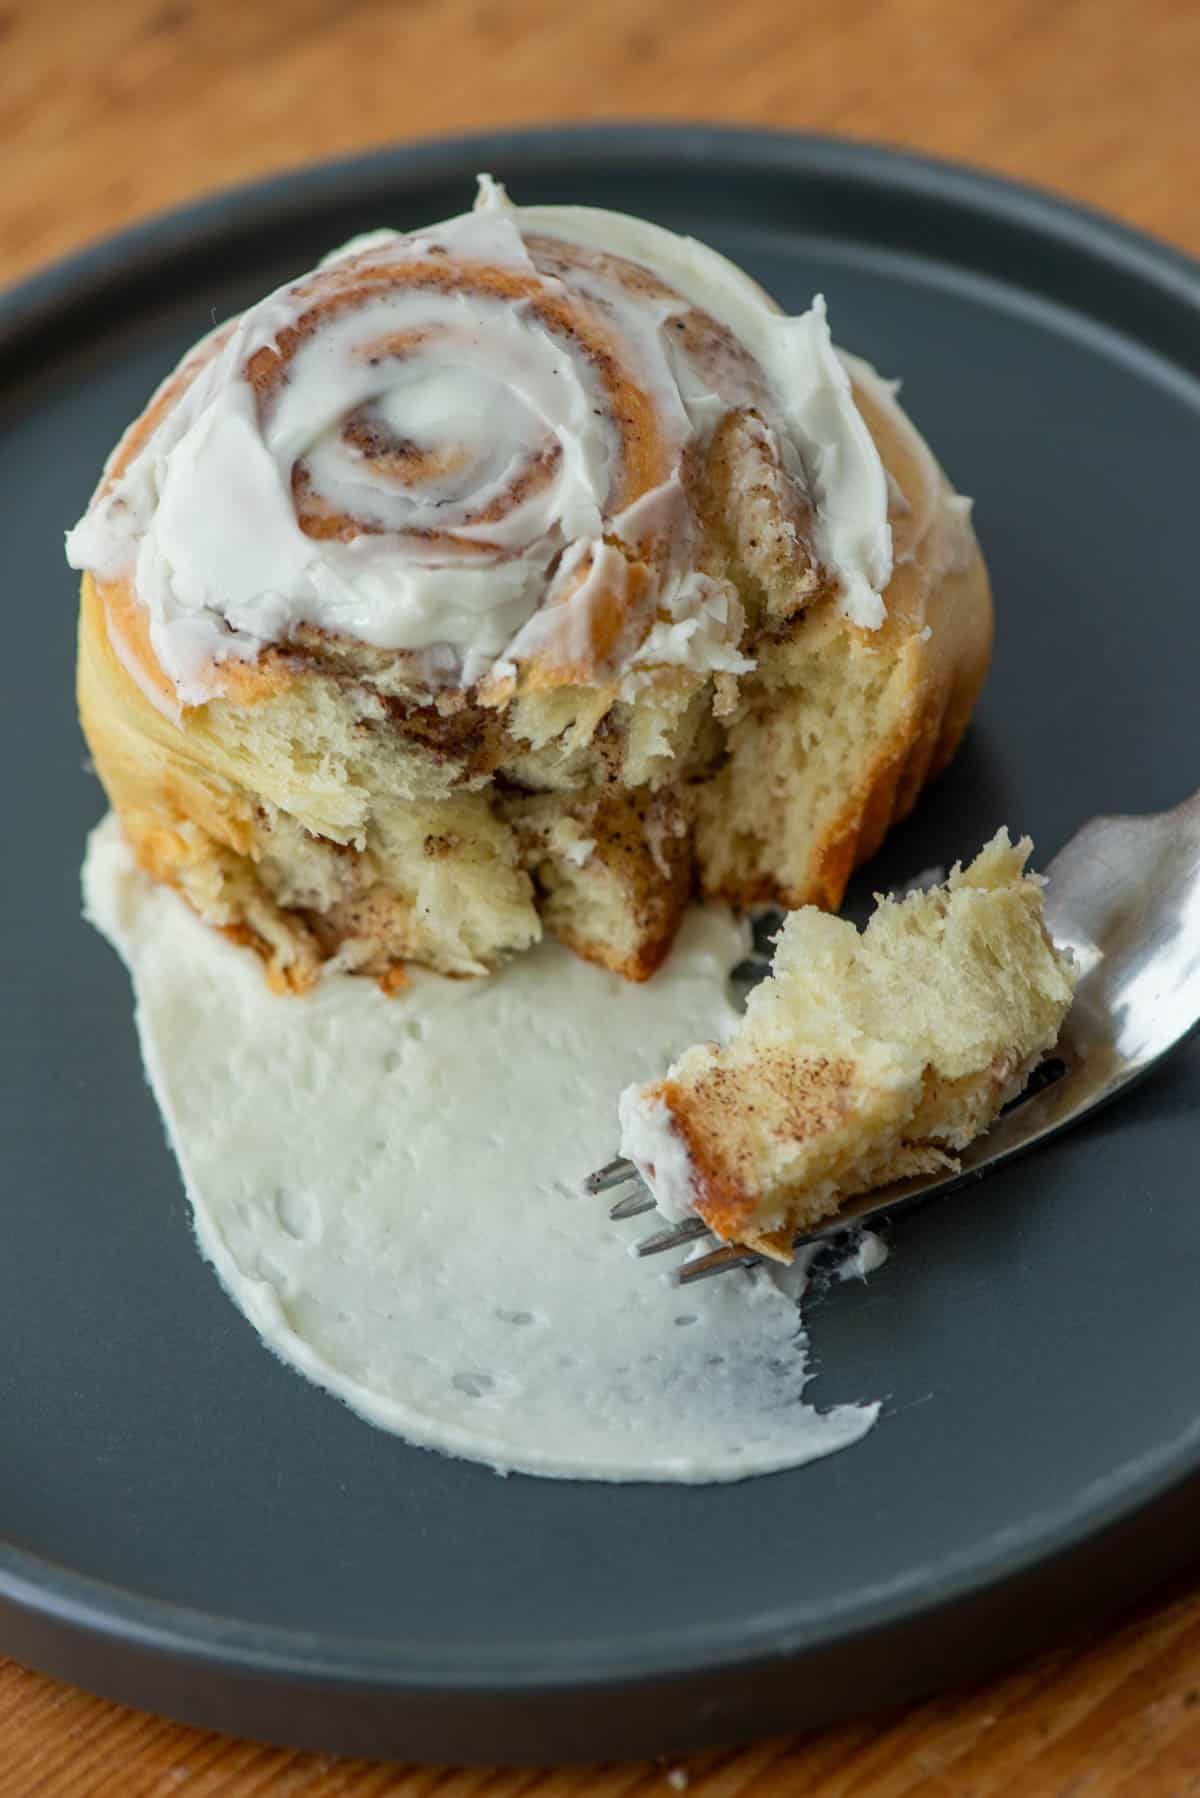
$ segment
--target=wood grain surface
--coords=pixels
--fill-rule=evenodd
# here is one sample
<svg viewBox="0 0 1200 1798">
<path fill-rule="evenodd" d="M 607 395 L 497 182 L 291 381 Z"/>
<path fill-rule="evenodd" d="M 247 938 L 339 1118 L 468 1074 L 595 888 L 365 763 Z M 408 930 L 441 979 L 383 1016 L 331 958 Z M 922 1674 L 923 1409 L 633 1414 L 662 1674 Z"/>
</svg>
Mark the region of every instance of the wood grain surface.
<svg viewBox="0 0 1200 1798">
<path fill-rule="evenodd" d="M 630 116 L 706 118 L 846 133 L 959 157 L 1053 187 L 1200 253 L 1200 3 L 1196 0 L 607 0 L 603 6 L 532 0 L 77 0 L 73 3 L 0 2 L 0 129 L 6 177 L 0 190 L 0 284 L 137 217 L 218 186 L 322 157 L 416 136 L 521 122 Z M 878 1798 L 925 1792 L 974 1798 L 1012 1794 L 1175 1794 L 1200 1790 L 1200 1598 L 1179 1592 L 1101 1641 L 1064 1650 L 979 1690 L 812 1736 L 667 1763 L 508 1774 L 376 1766 L 270 1749 L 180 1727 L 93 1698 L 0 1662 L 0 1798 L 267 1795 L 597 1798 L 687 1790 L 690 1798 L 774 1798 L 809 1793 Z"/>
</svg>

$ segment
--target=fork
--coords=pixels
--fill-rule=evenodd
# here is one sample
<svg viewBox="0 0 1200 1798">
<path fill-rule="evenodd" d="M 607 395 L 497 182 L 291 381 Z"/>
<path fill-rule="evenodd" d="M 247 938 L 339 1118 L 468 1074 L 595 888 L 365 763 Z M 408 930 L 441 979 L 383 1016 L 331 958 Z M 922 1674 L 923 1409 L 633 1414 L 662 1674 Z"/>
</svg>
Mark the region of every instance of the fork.
<svg viewBox="0 0 1200 1798">
<path fill-rule="evenodd" d="M 851 1198 L 825 1223 L 796 1237 L 794 1246 L 817 1245 L 963 1187 L 1067 1129 L 1124 1091 L 1184 1042 L 1200 1021 L 1200 795 L 1200 790 L 1172 810 L 1145 816 L 1104 816 L 1093 819 L 1071 838 L 1046 869 L 1045 920 L 1055 944 L 1070 951 L 1080 972 L 1076 992 L 1053 1056 L 1037 1068 L 1028 1086 L 991 1127 L 962 1151 L 958 1170 L 945 1177 L 918 1176 Z M 631 1218 L 654 1208 L 654 1198 L 631 1162 L 620 1156 L 588 1177 L 583 1188 L 592 1195 L 630 1186 L 610 1207 L 612 1219 Z M 761 1262 L 758 1253 L 732 1243 L 680 1265 L 674 1277 L 682 1285 Z M 679 1248 L 708 1234 L 704 1220 L 692 1216 L 639 1241 L 636 1252 L 644 1256 Z M 750 984 L 769 973 L 769 957 L 755 956 L 734 971 Z"/>
</svg>

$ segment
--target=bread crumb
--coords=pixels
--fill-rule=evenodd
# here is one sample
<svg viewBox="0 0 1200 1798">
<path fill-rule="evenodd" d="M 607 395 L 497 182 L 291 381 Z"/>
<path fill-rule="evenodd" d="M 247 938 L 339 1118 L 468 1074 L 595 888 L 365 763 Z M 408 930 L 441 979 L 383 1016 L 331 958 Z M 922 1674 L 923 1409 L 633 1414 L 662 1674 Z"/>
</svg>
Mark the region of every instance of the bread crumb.
<svg viewBox="0 0 1200 1798">
<path fill-rule="evenodd" d="M 673 1791 L 684 1791 L 690 1783 L 688 1771 L 682 1766 L 677 1766 L 668 1770 L 666 1774 L 666 1782 Z"/>
</svg>

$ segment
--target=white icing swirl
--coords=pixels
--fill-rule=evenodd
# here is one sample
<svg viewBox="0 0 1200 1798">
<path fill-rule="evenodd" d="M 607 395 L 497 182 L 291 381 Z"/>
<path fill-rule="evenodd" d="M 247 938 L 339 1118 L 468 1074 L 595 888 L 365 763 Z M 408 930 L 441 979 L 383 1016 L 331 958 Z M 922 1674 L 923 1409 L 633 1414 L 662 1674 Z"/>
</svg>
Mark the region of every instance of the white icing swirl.
<svg viewBox="0 0 1200 1798">
<path fill-rule="evenodd" d="M 780 315 L 752 281 L 711 249 L 626 216 L 578 208 L 514 207 L 485 176 L 475 212 L 409 236 L 380 231 L 356 240 L 204 342 L 166 386 L 154 428 L 136 427 L 67 543 L 68 561 L 104 581 L 131 580 L 159 663 L 185 705 L 212 697 L 225 659 L 252 659 L 305 624 L 383 648 L 425 656 L 425 672 L 465 684 L 539 654 L 584 669 L 598 660 L 610 674 L 664 662 L 740 671 L 742 615 L 733 588 L 694 569 L 697 532 L 682 478 L 684 459 L 733 407 L 767 415 L 786 466 L 811 496 L 817 552 L 856 624 L 878 626 L 892 562 L 885 473 L 830 339 L 822 300 L 799 319 Z M 597 615 L 606 597 L 626 620 L 597 645 Z"/>
</svg>

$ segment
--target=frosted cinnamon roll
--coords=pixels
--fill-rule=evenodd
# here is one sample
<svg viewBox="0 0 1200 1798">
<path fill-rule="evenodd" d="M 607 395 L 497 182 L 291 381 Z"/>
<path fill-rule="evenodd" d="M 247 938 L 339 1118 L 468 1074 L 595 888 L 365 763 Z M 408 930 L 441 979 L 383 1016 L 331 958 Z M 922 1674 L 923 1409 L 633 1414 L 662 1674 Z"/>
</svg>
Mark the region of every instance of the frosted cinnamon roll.
<svg viewBox="0 0 1200 1798">
<path fill-rule="evenodd" d="M 177 886 L 205 918 L 259 948 L 277 986 L 304 989 L 325 963 L 394 980 L 410 959 L 452 973 L 484 973 L 549 930 L 582 955 L 639 980 L 659 965 L 692 893 L 836 906 L 850 872 L 954 750 L 987 667 L 991 628 L 989 590 L 967 514 L 884 382 L 832 348 L 823 303 L 792 319 L 714 250 L 628 217 L 578 208 L 516 207 L 485 177 L 474 212 L 419 232 L 362 237 L 198 344 L 119 443 L 67 553 L 83 574 L 79 667 L 80 713 L 98 771 L 143 867 Z"/>
</svg>

